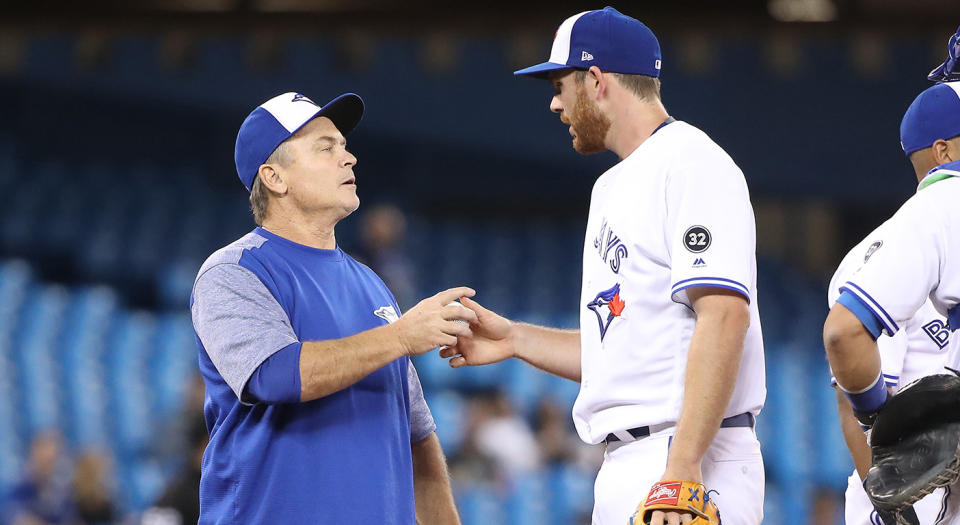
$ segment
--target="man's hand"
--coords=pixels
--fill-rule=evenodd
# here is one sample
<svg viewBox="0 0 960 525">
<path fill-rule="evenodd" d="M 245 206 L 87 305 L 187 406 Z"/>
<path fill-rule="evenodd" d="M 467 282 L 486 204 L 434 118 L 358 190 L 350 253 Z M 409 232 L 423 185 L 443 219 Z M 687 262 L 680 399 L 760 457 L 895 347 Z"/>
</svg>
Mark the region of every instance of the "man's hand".
<svg viewBox="0 0 960 525">
<path fill-rule="evenodd" d="M 693 520 L 694 516 L 689 513 L 684 513 L 680 514 L 673 512 L 654 511 L 651 515 L 650 525 L 677 525 L 688 524 Z"/>
<path fill-rule="evenodd" d="M 700 482 L 689 480 L 679 480 L 675 478 L 662 480 L 652 486 L 648 495 L 638 507 L 634 515 L 630 518 L 629 525 L 677 525 L 693 523 L 705 525 L 720 525 L 719 511 L 711 497 L 711 492 Z"/>
<path fill-rule="evenodd" d="M 420 355 L 441 346 L 452 346 L 457 344 L 458 337 L 468 337 L 472 335 L 470 327 L 466 324 L 455 322 L 460 321 L 471 324 L 478 324 L 477 314 L 471 309 L 450 303 L 457 299 L 466 300 L 465 298 L 474 296 L 476 291 L 467 287 L 459 287 L 446 290 L 423 300 L 404 314 L 401 318 L 390 326 L 396 333 L 405 353 L 410 356 Z"/>
<path fill-rule="evenodd" d="M 700 465 L 674 465 L 668 458 L 668 465 L 661 481 L 679 480 L 694 481 L 692 482 L 702 483 L 702 475 Z M 694 518 L 694 514 L 685 512 L 654 511 L 651 516 L 650 525 L 676 525 L 690 523 Z"/>
<path fill-rule="evenodd" d="M 513 340 L 514 326 L 511 321 L 485 308 L 478 303 L 464 297 L 460 303 L 475 314 L 475 320 L 471 321 L 471 333 L 459 336 L 456 344 L 450 345 L 440 351 L 440 356 L 444 358 L 451 358 L 449 362 L 451 367 L 476 366 L 498 362 L 517 355 L 516 348 Z"/>
</svg>

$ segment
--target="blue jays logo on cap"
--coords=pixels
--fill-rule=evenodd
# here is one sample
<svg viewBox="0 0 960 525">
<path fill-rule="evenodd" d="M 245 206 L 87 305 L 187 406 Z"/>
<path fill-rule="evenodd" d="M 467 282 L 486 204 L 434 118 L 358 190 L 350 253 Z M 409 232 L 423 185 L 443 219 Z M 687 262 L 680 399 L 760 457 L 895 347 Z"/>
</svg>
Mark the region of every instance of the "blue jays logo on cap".
<svg viewBox="0 0 960 525">
<path fill-rule="evenodd" d="M 311 120 L 321 116 L 329 118 L 344 136 L 348 135 L 356 126 L 362 118 L 364 107 L 363 101 L 358 95 L 351 93 L 340 95 L 321 107 L 307 97 L 299 93 L 289 92 L 276 96 L 265 102 L 250 113 L 240 127 L 235 146 L 235 163 L 240 180 L 249 191 L 260 167 L 280 144 L 292 136 Z"/>
<path fill-rule="evenodd" d="M 315 106 L 320 107 L 317 104 L 307 97 L 306 96 L 299 93 L 296 93 L 292 99 L 291 102 L 305 101 Z"/>
<path fill-rule="evenodd" d="M 626 305 L 625 301 L 619 296 L 620 284 L 618 283 L 612 287 L 599 293 L 586 307 L 595 313 L 598 320 L 600 330 L 601 342 L 613 320 L 620 317 Z"/>
<path fill-rule="evenodd" d="M 514 74 L 545 78 L 550 71 L 567 68 L 588 69 L 592 66 L 598 66 L 602 71 L 626 74 L 640 74 L 659 78 L 661 67 L 661 52 L 659 42 L 651 30 L 638 20 L 623 14 L 610 6 L 600 10 L 586 11 L 566 19 L 558 28 L 548 61 L 515 72 Z"/>
</svg>

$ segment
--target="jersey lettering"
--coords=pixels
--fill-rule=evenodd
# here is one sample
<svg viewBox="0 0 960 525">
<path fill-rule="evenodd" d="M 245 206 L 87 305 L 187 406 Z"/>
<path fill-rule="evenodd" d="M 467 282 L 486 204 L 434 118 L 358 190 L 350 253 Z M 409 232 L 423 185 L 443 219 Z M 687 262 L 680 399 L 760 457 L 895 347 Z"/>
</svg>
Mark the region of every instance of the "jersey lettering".
<svg viewBox="0 0 960 525">
<path fill-rule="evenodd" d="M 593 243 L 594 248 L 597 249 L 598 253 L 603 261 L 608 264 L 613 273 L 618 274 L 622 265 L 622 261 L 628 257 L 628 250 L 626 246 L 608 225 L 605 218 L 602 223 L 600 231 Z"/>
<path fill-rule="evenodd" d="M 944 349 L 948 345 L 950 334 L 950 332 L 945 323 L 939 320 L 934 320 L 922 326 L 924 331 L 937 345 L 940 349 Z"/>
</svg>

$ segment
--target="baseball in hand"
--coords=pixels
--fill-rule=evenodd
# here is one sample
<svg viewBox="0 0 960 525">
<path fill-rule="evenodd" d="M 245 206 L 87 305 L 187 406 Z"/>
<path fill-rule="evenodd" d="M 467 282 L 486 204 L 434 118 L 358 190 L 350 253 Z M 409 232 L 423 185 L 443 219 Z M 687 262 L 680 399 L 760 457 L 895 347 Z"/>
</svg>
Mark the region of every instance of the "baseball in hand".
<svg viewBox="0 0 960 525">
<path fill-rule="evenodd" d="M 455 305 L 465 309 L 467 308 L 457 301 L 453 301 L 449 303 L 448 302 L 447 306 Z M 453 322 L 469 326 L 469 323 L 463 320 L 459 319 L 454 319 Z M 445 345 L 441 345 L 437 350 L 442 350 L 448 347 Z"/>
<path fill-rule="evenodd" d="M 465 309 L 467 308 L 457 301 L 453 301 L 447 304 L 447 306 L 455 305 L 460 307 L 461 308 Z M 454 322 L 459 323 L 464 325 L 468 325 L 470 324 L 466 321 L 459 319 L 455 319 Z"/>
</svg>

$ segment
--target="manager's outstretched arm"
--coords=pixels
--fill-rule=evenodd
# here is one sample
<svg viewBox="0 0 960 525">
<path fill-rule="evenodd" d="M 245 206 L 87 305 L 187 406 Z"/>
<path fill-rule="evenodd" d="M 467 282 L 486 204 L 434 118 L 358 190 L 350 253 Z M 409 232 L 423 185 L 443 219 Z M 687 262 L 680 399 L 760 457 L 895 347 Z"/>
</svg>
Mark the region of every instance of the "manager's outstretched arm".
<svg viewBox="0 0 960 525">
<path fill-rule="evenodd" d="M 422 354 L 439 346 L 455 344 L 458 336 L 468 335 L 470 330 L 466 323 L 475 323 L 477 319 L 473 311 L 449 303 L 458 298 L 475 294 L 471 288 L 463 287 L 446 290 L 422 301 L 395 322 L 339 339 L 316 341 L 299 341 L 286 313 L 266 286 L 252 272 L 235 264 L 222 264 L 213 267 L 199 277 L 195 286 L 191 308 L 194 327 L 206 353 L 219 373 L 241 401 L 249 403 L 289 403 L 312 401 L 346 388 L 400 357 Z M 331 318 L 315 322 L 334 322 Z"/>
<path fill-rule="evenodd" d="M 310 342 L 304 344 L 300 359 L 301 401 L 308 401 L 322 397 L 346 388 L 387 364 L 401 357 L 419 355 L 442 345 L 454 344 L 459 336 L 466 335 L 470 332 L 466 325 L 454 322 L 458 320 L 468 322 L 475 320 L 473 313 L 458 306 L 448 305 L 451 301 L 475 293 L 471 289 L 463 287 L 444 291 L 419 303 L 394 323 L 338 340 Z"/>
</svg>

